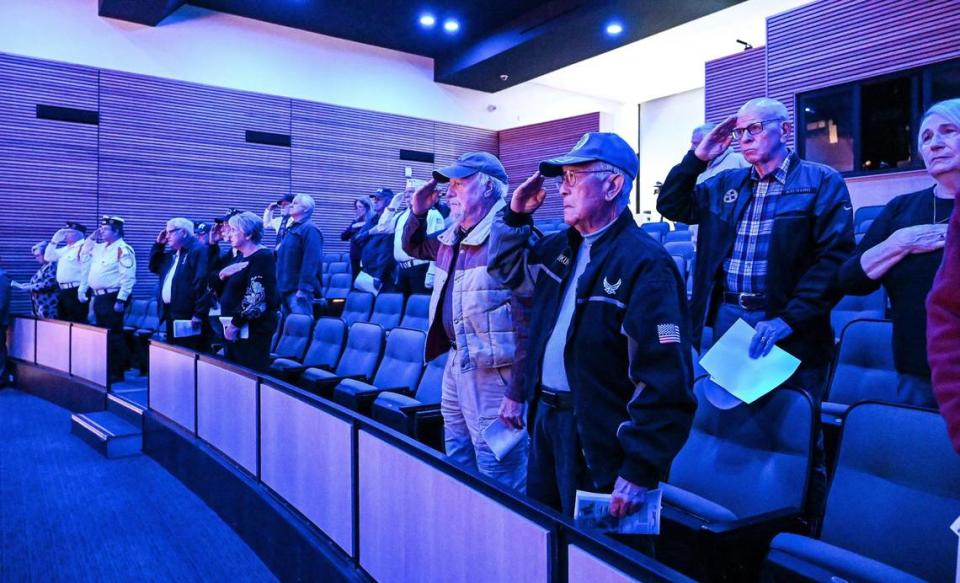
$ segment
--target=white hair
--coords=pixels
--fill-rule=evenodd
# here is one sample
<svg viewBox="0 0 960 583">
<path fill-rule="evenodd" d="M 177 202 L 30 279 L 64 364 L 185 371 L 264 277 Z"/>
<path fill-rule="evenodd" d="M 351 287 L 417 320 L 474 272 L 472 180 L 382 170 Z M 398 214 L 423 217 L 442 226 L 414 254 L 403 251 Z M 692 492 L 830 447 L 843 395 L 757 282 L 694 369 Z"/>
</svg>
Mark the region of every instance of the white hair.
<svg viewBox="0 0 960 583">
<path fill-rule="evenodd" d="M 758 109 L 776 118 L 780 118 L 784 121 L 790 121 L 789 113 L 785 105 L 777 100 L 765 97 L 751 99 L 738 109 L 738 116 L 748 109 Z"/>
<path fill-rule="evenodd" d="M 307 194 L 296 194 L 293 200 L 298 201 L 300 205 L 304 207 L 305 211 L 305 214 L 310 214 L 314 211 L 315 207 L 315 201 L 313 197 Z"/>
<path fill-rule="evenodd" d="M 190 235 L 194 235 L 194 223 L 186 218 L 176 217 L 177 218 L 172 218 L 167 221 L 166 225 L 168 229 L 182 229 Z"/>
<path fill-rule="evenodd" d="M 243 212 L 233 215 L 228 219 L 228 223 L 231 227 L 240 231 L 255 243 L 259 243 L 262 239 L 264 231 L 264 227 L 262 219 L 253 213 L 249 212 Z"/>
<path fill-rule="evenodd" d="M 607 171 L 616 176 L 621 176 L 623 180 L 622 188 L 616 200 L 621 210 L 629 205 L 631 192 L 633 183 L 633 179 L 622 169 L 614 165 L 604 162 L 597 162 L 590 168 L 593 170 L 600 170 Z"/>
<path fill-rule="evenodd" d="M 486 186 L 488 183 L 492 185 L 492 189 L 495 200 L 504 199 L 505 201 L 508 191 L 508 185 L 502 181 L 485 173 L 479 172 L 477 174 L 481 186 Z"/>
<path fill-rule="evenodd" d="M 960 126 L 960 98 L 953 98 L 936 103 L 929 108 L 923 115 L 919 124 L 922 132 L 923 122 L 932 115 L 939 115 L 955 125 Z M 918 149 L 922 148 L 922 138 L 918 130 Z"/>
</svg>

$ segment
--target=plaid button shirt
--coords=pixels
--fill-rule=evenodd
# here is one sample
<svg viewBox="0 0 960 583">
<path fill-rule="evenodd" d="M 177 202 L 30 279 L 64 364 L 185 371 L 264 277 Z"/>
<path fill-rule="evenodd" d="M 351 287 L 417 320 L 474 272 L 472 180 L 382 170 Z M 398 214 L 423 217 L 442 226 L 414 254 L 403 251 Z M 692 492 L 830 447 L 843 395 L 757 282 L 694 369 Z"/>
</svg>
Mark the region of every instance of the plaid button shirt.
<svg viewBox="0 0 960 583">
<path fill-rule="evenodd" d="M 751 170 L 751 180 L 753 184 L 753 196 L 737 226 L 737 236 L 730 257 L 724 261 L 724 270 L 726 274 L 726 290 L 735 293 L 764 293 L 768 251 L 778 200 L 782 193 L 790 163 L 791 157 L 787 156 L 780 167 L 765 176 L 761 177 L 755 168 Z"/>
</svg>

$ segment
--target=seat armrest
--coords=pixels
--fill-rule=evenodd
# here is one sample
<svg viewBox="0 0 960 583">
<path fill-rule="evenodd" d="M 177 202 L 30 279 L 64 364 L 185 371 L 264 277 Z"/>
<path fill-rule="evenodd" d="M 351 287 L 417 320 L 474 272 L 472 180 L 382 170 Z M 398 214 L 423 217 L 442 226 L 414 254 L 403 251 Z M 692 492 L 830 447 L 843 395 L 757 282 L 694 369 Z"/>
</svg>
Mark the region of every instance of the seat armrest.
<svg viewBox="0 0 960 583">
<path fill-rule="evenodd" d="M 732 521 L 723 521 L 706 524 L 702 528 L 711 534 L 724 537 L 739 537 L 771 532 L 773 534 L 788 531 L 794 532 L 796 528 L 805 526 L 802 520 L 804 514 L 800 509 L 792 508 L 785 508 L 766 513 Z"/>
<path fill-rule="evenodd" d="M 344 376 L 336 376 L 327 378 L 304 380 L 302 379 L 300 386 L 322 397 L 332 400 L 333 394 L 333 389 L 341 382 L 347 379 L 351 379 L 365 382 L 369 382 L 368 378 L 364 375 L 346 375 Z M 309 368 L 320 368 L 318 367 L 306 367 Z"/>
</svg>

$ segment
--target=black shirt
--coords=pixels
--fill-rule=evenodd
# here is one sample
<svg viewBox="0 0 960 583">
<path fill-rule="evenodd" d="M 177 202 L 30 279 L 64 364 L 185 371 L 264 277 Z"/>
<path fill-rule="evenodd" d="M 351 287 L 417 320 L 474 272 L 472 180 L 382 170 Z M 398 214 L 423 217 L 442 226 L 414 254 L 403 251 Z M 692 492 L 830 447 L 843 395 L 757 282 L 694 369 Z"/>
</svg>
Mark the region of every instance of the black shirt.
<svg viewBox="0 0 960 583">
<path fill-rule="evenodd" d="M 892 308 L 894 359 L 898 372 L 930 378 L 926 347 L 926 320 L 925 301 L 943 257 L 942 250 L 905 256 L 879 280 L 871 280 L 865 273 L 861 264 L 861 257 L 864 252 L 881 243 L 897 230 L 915 225 L 934 224 L 936 209 L 936 221 L 943 223 L 950 217 L 954 204 L 953 199 L 934 198 L 933 188 L 897 197 L 890 201 L 872 224 L 854 253 L 842 266 L 838 275 L 840 287 L 844 292 L 855 295 L 864 295 L 876 290 L 882 284 L 890 300 Z"/>
<path fill-rule="evenodd" d="M 250 323 L 251 331 L 273 333 L 273 317 L 278 309 L 280 301 L 277 285 L 275 256 L 272 250 L 262 248 L 247 257 L 238 256 L 230 263 L 247 262 L 248 266 L 225 280 L 220 282 L 220 292 L 221 312 L 223 317 L 232 316 L 234 325 L 239 326 Z"/>
</svg>

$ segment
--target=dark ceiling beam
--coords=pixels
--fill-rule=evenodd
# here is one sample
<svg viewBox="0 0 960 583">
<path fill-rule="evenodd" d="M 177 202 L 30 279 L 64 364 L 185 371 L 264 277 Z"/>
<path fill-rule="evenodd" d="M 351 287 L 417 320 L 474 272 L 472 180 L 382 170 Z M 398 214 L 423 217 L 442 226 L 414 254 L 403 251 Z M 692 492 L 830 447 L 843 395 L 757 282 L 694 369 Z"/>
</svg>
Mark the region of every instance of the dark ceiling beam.
<svg viewBox="0 0 960 583">
<path fill-rule="evenodd" d="M 675 0 L 553 0 L 524 15 L 463 50 L 435 60 L 434 81 L 489 92 L 496 92 L 530 80 L 558 69 L 633 42 L 738 3 L 745 0 L 700 0 L 696 2 L 679 2 Z M 623 23 L 624 33 L 613 39 L 605 34 L 605 26 L 614 19 Z"/>
<path fill-rule="evenodd" d="M 165 18 L 185 3 L 185 0 L 99 0 L 99 16 L 124 20 L 150 26 L 156 26 Z"/>
</svg>

